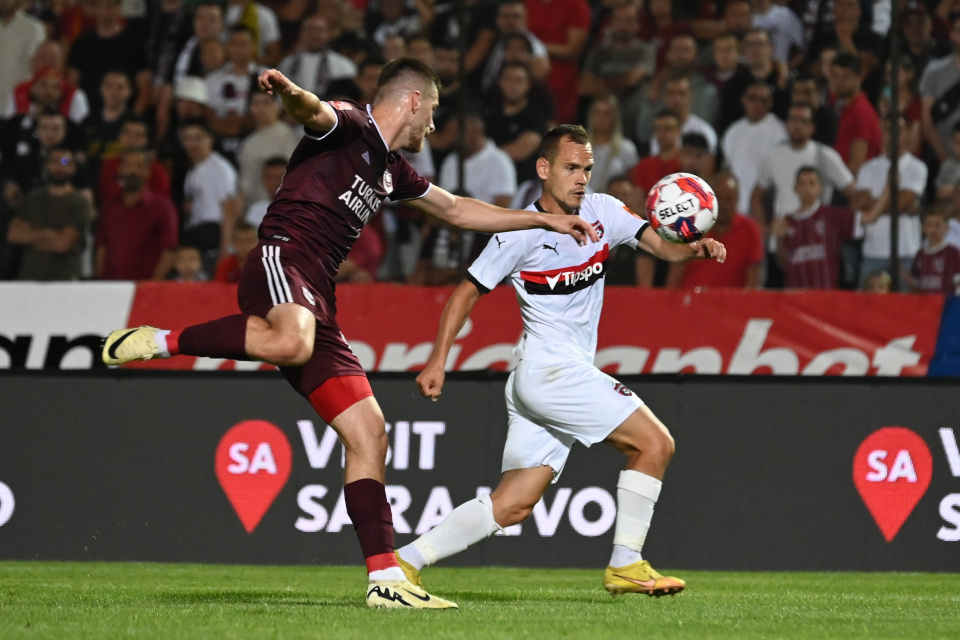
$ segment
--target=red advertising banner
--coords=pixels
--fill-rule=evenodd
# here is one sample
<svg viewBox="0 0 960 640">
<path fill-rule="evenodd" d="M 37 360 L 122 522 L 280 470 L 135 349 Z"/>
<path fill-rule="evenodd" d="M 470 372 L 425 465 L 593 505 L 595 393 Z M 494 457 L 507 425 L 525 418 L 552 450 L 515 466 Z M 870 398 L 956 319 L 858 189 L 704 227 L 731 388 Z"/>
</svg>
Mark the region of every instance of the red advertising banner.
<svg viewBox="0 0 960 640">
<path fill-rule="evenodd" d="M 622 374 L 655 373 L 924 376 L 934 351 L 944 298 L 936 295 L 866 295 L 850 292 L 784 292 L 717 290 L 694 293 L 644 289 L 607 287 L 595 362 L 605 371 Z M 420 369 L 431 353 L 439 319 L 451 289 L 379 284 L 341 286 L 337 288 L 340 327 L 367 371 L 407 371 Z M 507 369 L 514 361 L 512 350 L 523 329 L 513 289 L 502 287 L 481 298 L 451 351 L 448 370 Z M 146 283 L 138 285 L 130 313 L 129 327 L 145 323 L 172 329 L 238 312 L 233 285 L 211 284 Z M 170 369 L 245 369 L 270 368 L 260 364 L 181 357 L 131 366 Z"/>
</svg>

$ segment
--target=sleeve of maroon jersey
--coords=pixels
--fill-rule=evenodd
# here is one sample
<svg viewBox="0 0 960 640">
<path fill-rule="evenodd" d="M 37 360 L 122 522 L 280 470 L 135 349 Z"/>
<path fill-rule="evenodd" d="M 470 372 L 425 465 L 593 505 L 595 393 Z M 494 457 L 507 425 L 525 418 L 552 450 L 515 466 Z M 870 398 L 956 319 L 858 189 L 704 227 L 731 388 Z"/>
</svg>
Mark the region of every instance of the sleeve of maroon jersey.
<svg viewBox="0 0 960 640">
<path fill-rule="evenodd" d="M 425 196 L 431 185 L 427 180 L 420 176 L 408 161 L 401 154 L 396 154 L 397 161 L 391 163 L 390 167 L 394 183 L 394 187 L 389 197 L 394 201 L 415 199 Z"/>
<path fill-rule="evenodd" d="M 838 235 L 842 241 L 851 240 L 854 236 L 855 228 L 856 214 L 851 210 L 839 207 L 830 207 L 827 212 L 831 219 L 831 223 L 837 230 Z"/>
<path fill-rule="evenodd" d="M 333 108 L 337 117 L 337 122 L 330 131 L 322 132 L 305 127 L 304 132 L 307 137 L 316 140 L 322 140 L 332 136 L 348 139 L 355 139 L 361 135 L 367 119 L 366 112 L 355 103 L 347 101 L 328 101 L 329 105 Z"/>
</svg>

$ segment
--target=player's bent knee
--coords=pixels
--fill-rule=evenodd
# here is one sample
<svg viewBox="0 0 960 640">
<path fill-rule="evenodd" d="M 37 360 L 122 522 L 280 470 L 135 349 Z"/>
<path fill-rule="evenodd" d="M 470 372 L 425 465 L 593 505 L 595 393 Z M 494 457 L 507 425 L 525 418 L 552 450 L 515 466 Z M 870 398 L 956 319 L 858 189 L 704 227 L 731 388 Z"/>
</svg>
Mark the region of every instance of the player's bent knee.
<svg viewBox="0 0 960 640">
<path fill-rule="evenodd" d="M 279 333 L 268 350 L 267 360 L 283 366 L 301 366 L 306 364 L 312 356 L 313 352 L 312 345 L 308 344 L 300 335 L 292 333 Z"/>
</svg>

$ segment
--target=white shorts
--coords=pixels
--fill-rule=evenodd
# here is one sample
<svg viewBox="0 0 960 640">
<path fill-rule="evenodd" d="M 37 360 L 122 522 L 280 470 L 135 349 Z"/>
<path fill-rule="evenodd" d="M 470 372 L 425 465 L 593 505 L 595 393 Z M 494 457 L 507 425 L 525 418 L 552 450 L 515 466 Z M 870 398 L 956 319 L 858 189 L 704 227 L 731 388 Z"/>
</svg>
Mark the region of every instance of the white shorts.
<svg viewBox="0 0 960 640">
<path fill-rule="evenodd" d="M 586 447 L 604 440 L 638 408 L 643 405 L 643 401 L 623 385 L 591 364 L 578 362 L 546 363 L 521 360 L 516 369 L 509 377 L 505 391 L 509 427 L 502 462 L 502 471 L 550 466 L 554 472 L 554 483 L 558 479 L 574 442 L 578 441 Z"/>
</svg>

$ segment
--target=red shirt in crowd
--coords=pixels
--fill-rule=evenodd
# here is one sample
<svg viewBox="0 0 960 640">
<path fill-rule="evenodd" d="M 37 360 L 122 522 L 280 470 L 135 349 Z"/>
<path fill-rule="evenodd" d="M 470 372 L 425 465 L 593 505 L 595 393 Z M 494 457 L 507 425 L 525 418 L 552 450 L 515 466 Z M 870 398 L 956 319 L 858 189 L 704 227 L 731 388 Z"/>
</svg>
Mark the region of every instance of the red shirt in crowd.
<svg viewBox="0 0 960 640">
<path fill-rule="evenodd" d="M 715 235 L 713 231 L 707 233 L 705 237 L 711 237 L 724 244 L 727 250 L 727 259 L 723 264 L 712 260 L 696 260 L 686 263 L 680 288 L 689 289 L 700 287 L 723 287 L 742 288 L 746 286 L 748 268 L 764 262 L 765 254 L 760 231 L 756 222 L 750 217 L 738 213 L 734 215 L 729 228 L 721 235 Z"/>
<path fill-rule="evenodd" d="M 589 32 L 591 24 L 591 10 L 586 0 L 526 0 L 528 29 L 546 45 L 567 43 L 570 29 L 581 29 L 585 32 Z M 579 60 L 561 60 L 551 57 L 551 69 L 547 82 L 554 98 L 556 109 L 556 119 L 560 122 L 573 122 L 576 118 L 579 96 L 576 89 L 580 73 Z"/>
<path fill-rule="evenodd" d="M 947 295 L 960 294 L 960 249 L 943 241 L 939 246 L 919 250 L 915 258 L 912 268 L 912 274 L 917 280 L 920 292 L 929 293 L 939 293 Z"/>
<path fill-rule="evenodd" d="M 785 287 L 790 288 L 823 289 L 837 289 L 839 285 L 841 247 L 843 242 L 854 237 L 855 215 L 851 210 L 821 204 L 813 212 L 787 216 L 789 230 L 784 240 L 788 256 L 788 261 L 785 267 Z"/>
<path fill-rule="evenodd" d="M 138 202 L 128 208 L 120 195 L 102 203 L 95 241 L 96 245 L 105 249 L 105 258 L 101 280 L 141 280 L 150 279 L 162 253 L 178 247 L 179 221 L 175 207 L 169 197 L 146 188 Z"/>
<path fill-rule="evenodd" d="M 675 158 L 670 160 L 664 160 L 657 155 L 653 155 L 642 159 L 634 168 L 632 172 L 632 181 L 646 194 L 656 182 L 666 176 L 680 171 L 679 161 Z"/>
<path fill-rule="evenodd" d="M 118 177 L 121 156 L 114 156 L 103 160 L 101 164 L 100 177 L 98 187 L 98 196 L 99 202 L 104 202 L 122 194 L 123 189 Z M 158 161 L 154 159 L 151 166 L 151 172 L 146 186 L 155 192 L 169 197 L 171 193 L 171 181 L 167 169 Z"/>
<path fill-rule="evenodd" d="M 242 267 L 236 255 L 232 254 L 224 257 L 219 260 L 216 267 L 216 272 L 212 281 L 227 283 L 238 283 L 242 272 Z"/>
<path fill-rule="evenodd" d="M 865 94 L 861 91 L 844 106 L 839 118 L 838 127 L 834 147 L 845 163 L 849 162 L 851 144 L 857 140 L 867 140 L 867 160 L 880 154 L 882 145 L 880 124 L 878 115 Z"/>
</svg>

